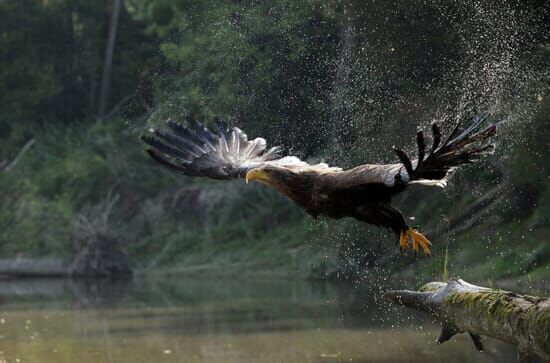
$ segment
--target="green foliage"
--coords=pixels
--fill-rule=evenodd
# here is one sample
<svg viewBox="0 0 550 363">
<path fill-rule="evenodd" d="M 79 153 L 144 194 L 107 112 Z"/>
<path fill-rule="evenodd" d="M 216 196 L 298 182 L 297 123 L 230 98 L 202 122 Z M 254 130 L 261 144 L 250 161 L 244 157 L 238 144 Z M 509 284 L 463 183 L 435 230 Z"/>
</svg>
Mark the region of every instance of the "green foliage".
<svg viewBox="0 0 550 363">
<path fill-rule="evenodd" d="M 0 244 L 5 248 L 5 252 L 16 251 L 26 251 L 37 254 L 50 253 L 60 253 L 67 256 L 71 251 L 70 238 L 72 223 L 82 208 L 89 204 L 98 203 L 111 189 L 128 195 L 156 188 L 162 187 L 162 179 L 150 177 L 154 174 L 142 165 L 141 150 L 135 142 L 135 135 L 128 131 L 122 122 L 114 122 L 109 125 L 93 124 L 89 127 L 80 125 L 68 126 L 62 129 L 51 127 L 44 127 L 36 138 L 35 146 L 19 161 L 16 168 L 5 173 L 0 180 L 2 184 L 2 204 L 12 206 L 8 208 L 2 208 L 0 220 L 3 226 Z M 126 168 L 132 161 L 136 164 L 134 170 L 130 171 Z M 143 175 L 150 175 L 149 180 L 143 181 Z M 17 235 L 17 243 L 13 242 L 13 237 Z"/>
<path fill-rule="evenodd" d="M 215 116 L 233 116 L 252 133 L 271 133 L 274 139 L 307 154 L 318 147 L 325 137 L 322 126 L 327 121 L 330 96 L 326 91 L 332 84 L 332 63 L 336 56 L 338 30 L 333 8 L 320 1 L 241 4 L 228 1 L 200 4 L 183 2 L 171 9 L 177 22 L 155 26 L 155 30 L 163 34 L 174 32 L 160 48 L 170 66 L 169 71 L 159 82 L 159 92 L 156 97 L 162 102 L 176 104 L 198 118 L 211 119 Z M 155 3 L 152 9 L 163 9 L 162 13 L 168 12 L 164 3 Z M 152 10 L 155 19 L 161 10 Z"/>
<path fill-rule="evenodd" d="M 98 106 L 98 99 L 110 8 L 110 2 L 104 2 L 100 6 L 96 1 L 88 0 L 31 1 L 21 0 L 0 3 L 0 34 L 2 41 L 0 52 L 0 103 L 2 110 L 0 117 L 0 130 L 7 141 L 0 149 L 0 158 L 6 157 L 31 136 L 37 132 L 32 129 L 55 124 L 59 127 L 95 117 Z M 117 34 L 117 46 L 110 92 L 109 108 L 113 106 L 124 98 L 130 96 L 147 94 L 147 84 L 143 82 L 139 91 L 135 91 L 136 87 L 148 72 L 146 66 L 154 48 L 154 42 L 144 34 L 143 25 L 135 20 L 123 9 Z"/>
</svg>

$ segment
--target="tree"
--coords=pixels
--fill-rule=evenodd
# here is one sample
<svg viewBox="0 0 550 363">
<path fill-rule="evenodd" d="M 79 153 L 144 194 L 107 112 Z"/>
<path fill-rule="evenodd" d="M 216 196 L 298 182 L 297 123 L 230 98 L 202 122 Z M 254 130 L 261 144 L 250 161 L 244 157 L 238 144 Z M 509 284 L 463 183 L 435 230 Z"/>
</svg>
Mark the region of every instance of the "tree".
<svg viewBox="0 0 550 363">
<path fill-rule="evenodd" d="M 107 104 L 112 70 L 113 56 L 115 48 L 116 33 L 117 33 L 120 9 L 121 5 L 121 0 L 114 0 L 109 26 L 109 30 L 105 55 L 105 59 L 103 67 L 103 72 L 99 102 L 99 108 L 98 115 L 101 120 L 105 115 Z"/>
</svg>

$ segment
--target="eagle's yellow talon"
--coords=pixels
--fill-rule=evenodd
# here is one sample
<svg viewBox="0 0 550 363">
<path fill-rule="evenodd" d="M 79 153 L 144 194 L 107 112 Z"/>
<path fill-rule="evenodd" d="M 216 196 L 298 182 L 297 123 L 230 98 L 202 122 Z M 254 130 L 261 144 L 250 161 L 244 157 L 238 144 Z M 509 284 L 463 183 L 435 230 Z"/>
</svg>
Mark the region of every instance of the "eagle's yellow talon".
<svg viewBox="0 0 550 363">
<path fill-rule="evenodd" d="M 433 244 L 421 233 L 411 228 L 409 228 L 405 233 L 406 238 L 410 238 L 412 241 L 412 249 L 414 250 L 415 254 L 419 252 L 419 247 L 421 247 L 423 251 L 426 255 L 430 255 L 431 253 L 429 246 Z M 400 239 L 401 241 L 401 235 L 403 235 L 403 232 L 401 232 Z"/>
<path fill-rule="evenodd" d="M 408 248 L 408 235 L 403 231 L 401 231 L 400 234 L 399 239 L 399 243 L 400 251 L 403 252 Z"/>
</svg>

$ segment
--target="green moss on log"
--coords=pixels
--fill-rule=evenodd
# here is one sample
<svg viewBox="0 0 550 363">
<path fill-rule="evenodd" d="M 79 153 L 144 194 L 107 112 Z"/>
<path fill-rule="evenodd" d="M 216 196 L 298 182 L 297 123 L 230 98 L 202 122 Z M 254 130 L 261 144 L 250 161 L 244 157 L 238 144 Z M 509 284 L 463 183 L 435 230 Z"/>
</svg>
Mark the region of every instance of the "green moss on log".
<svg viewBox="0 0 550 363">
<path fill-rule="evenodd" d="M 540 346 L 542 350 L 550 354 L 550 301 L 547 301 L 543 306 L 539 306 L 529 309 L 525 317 L 524 322 L 525 326 L 529 328 L 530 331 L 535 343 Z"/>
<path fill-rule="evenodd" d="M 516 314 L 522 314 L 522 309 L 511 303 L 510 297 L 505 292 L 496 290 L 490 291 L 453 292 L 443 299 L 443 303 L 451 307 L 454 306 L 468 309 L 475 315 L 482 313 L 486 315 L 487 322 L 490 328 L 504 325 L 513 318 L 519 316 Z"/>
<path fill-rule="evenodd" d="M 466 292 L 462 291 L 452 292 L 442 301 L 446 304 L 462 306 L 467 308 L 478 307 L 481 305 L 492 315 L 498 317 L 507 318 L 516 313 L 518 309 L 518 307 L 511 304 L 511 299 L 506 292 L 495 290 L 489 291 L 470 291 Z"/>
<path fill-rule="evenodd" d="M 443 299 L 443 303 L 451 307 L 461 308 L 466 307 L 474 314 L 485 314 L 490 329 L 497 326 L 508 326 L 513 320 L 518 321 L 515 325 L 519 331 L 514 333 L 531 337 L 532 340 L 546 352 L 550 352 L 550 303 L 546 302 L 535 306 L 534 304 L 538 298 L 530 296 L 521 296 L 508 292 L 497 290 L 485 291 L 453 292 Z"/>
</svg>

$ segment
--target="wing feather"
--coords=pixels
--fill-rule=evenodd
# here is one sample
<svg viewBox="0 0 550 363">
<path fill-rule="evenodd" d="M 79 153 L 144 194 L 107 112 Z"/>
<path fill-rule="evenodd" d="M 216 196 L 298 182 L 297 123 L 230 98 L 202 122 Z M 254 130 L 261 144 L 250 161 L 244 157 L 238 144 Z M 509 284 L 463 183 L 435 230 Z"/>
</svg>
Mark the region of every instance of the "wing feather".
<svg viewBox="0 0 550 363">
<path fill-rule="evenodd" d="M 201 176 L 216 179 L 229 179 L 243 177 L 248 169 L 279 158 L 281 148 L 277 146 L 273 147 L 266 151 L 267 143 L 265 139 L 259 138 L 249 141 L 247 135 L 240 129 L 236 127 L 229 129 L 226 123 L 221 119 L 214 120 L 219 133 L 213 132 L 196 120 L 188 117 L 187 126 L 168 119 L 167 124 L 167 130 L 152 129 L 149 135 L 142 135 L 141 139 L 152 148 L 146 150 L 153 159 L 171 170 L 191 176 Z"/>
<path fill-rule="evenodd" d="M 490 138 L 496 134 L 496 124 L 492 124 L 479 131 L 477 131 L 486 119 L 488 115 L 479 115 L 471 119 L 469 126 L 459 133 L 461 122 L 457 125 L 443 143 L 441 143 L 441 133 L 437 124 L 432 124 L 433 144 L 427 158 L 425 154 L 425 143 L 423 134 L 420 130 L 417 135 L 419 158 L 411 161 L 406 153 L 400 149 L 395 150 L 401 162 L 396 164 L 368 164 L 359 166 L 355 168 L 337 173 L 328 174 L 324 176 L 326 184 L 338 188 L 349 188 L 372 183 L 381 183 L 389 187 L 407 184 L 420 184 L 443 187 L 446 185 L 446 179 L 450 171 L 462 164 L 470 164 L 490 152 L 494 149 L 494 145 L 486 143 Z"/>
</svg>

